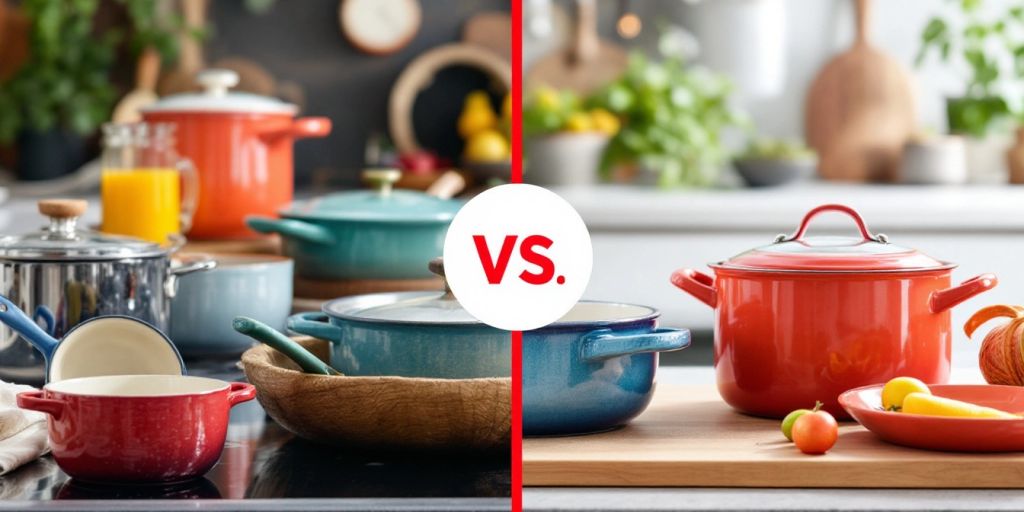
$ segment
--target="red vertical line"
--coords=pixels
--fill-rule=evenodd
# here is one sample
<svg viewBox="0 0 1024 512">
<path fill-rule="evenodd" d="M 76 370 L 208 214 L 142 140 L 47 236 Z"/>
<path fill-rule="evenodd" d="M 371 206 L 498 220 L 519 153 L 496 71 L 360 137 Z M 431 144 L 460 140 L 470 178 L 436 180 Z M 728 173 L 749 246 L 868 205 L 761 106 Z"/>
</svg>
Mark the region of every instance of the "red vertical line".
<svg viewBox="0 0 1024 512">
<path fill-rule="evenodd" d="M 523 96 L 522 23 L 522 0 L 511 0 L 511 58 L 512 62 L 511 121 L 510 133 L 512 162 L 511 183 L 523 183 L 522 165 L 523 158 L 522 149 L 522 102 Z M 517 512 L 522 511 L 522 355 L 522 331 L 511 332 L 512 367 L 511 420 L 512 441 L 511 445 L 512 483 L 512 511 Z"/>
</svg>

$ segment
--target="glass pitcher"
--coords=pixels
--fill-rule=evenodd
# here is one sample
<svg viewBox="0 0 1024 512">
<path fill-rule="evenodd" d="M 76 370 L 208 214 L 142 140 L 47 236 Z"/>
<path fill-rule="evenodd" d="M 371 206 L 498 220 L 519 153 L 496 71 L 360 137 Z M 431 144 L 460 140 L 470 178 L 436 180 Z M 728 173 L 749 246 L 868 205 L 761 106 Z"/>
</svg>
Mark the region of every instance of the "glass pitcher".
<svg viewBox="0 0 1024 512">
<path fill-rule="evenodd" d="M 196 170 L 189 160 L 178 156 L 175 149 L 174 125 L 167 123 L 108 123 L 103 126 L 103 142 L 101 186 L 102 213 L 101 230 L 107 233 L 131 236 L 163 244 L 178 238 L 188 231 L 197 203 L 199 190 Z"/>
</svg>

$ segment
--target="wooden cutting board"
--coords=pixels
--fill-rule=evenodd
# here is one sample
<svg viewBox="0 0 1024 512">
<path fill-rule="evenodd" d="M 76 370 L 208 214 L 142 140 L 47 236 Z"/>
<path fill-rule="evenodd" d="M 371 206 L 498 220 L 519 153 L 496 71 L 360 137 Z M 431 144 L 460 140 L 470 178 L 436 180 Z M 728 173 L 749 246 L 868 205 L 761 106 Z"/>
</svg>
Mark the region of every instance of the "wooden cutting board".
<svg viewBox="0 0 1024 512">
<path fill-rule="evenodd" d="M 915 127 L 914 99 L 908 75 L 900 64 L 868 42 L 870 0 L 856 0 L 856 38 L 853 46 L 827 63 L 812 83 L 806 99 L 805 116 L 805 135 L 808 144 L 819 153 L 819 173 L 826 179 L 853 181 L 894 181 L 897 177 L 902 149 Z"/>
<path fill-rule="evenodd" d="M 628 55 L 622 47 L 613 43 L 600 39 L 597 28 L 598 14 L 596 0 L 577 0 L 577 14 L 575 34 L 567 48 L 542 58 L 530 68 L 525 79 L 528 88 L 547 86 L 559 89 L 569 89 L 582 94 L 588 94 L 616 79 L 625 71 L 628 61 Z"/>
<path fill-rule="evenodd" d="M 713 386 L 660 386 L 648 410 L 626 427 L 607 433 L 573 437 L 524 439 L 523 447 L 523 482 L 529 486 L 622 486 L 856 488 L 1024 488 L 1021 470 L 1024 466 L 1024 454 L 961 454 L 923 451 L 886 444 L 852 421 L 841 423 L 837 445 L 824 456 L 803 455 L 781 435 L 778 421 L 751 417 L 734 412 L 721 400 Z"/>
</svg>

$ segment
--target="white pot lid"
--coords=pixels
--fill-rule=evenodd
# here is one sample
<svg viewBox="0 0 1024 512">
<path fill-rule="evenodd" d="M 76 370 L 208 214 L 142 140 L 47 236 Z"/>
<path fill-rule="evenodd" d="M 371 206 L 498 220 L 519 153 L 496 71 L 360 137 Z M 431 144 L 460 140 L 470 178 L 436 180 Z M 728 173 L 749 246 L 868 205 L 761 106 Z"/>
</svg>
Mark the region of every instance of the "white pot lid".
<svg viewBox="0 0 1024 512">
<path fill-rule="evenodd" d="M 275 98 L 242 92 L 229 92 L 230 88 L 237 86 L 240 78 L 235 71 L 224 69 L 208 69 L 197 73 L 196 81 L 204 88 L 204 92 L 176 94 L 166 97 L 142 109 L 142 113 L 171 112 L 241 113 L 283 114 L 294 115 L 298 112 L 297 106 Z"/>
</svg>

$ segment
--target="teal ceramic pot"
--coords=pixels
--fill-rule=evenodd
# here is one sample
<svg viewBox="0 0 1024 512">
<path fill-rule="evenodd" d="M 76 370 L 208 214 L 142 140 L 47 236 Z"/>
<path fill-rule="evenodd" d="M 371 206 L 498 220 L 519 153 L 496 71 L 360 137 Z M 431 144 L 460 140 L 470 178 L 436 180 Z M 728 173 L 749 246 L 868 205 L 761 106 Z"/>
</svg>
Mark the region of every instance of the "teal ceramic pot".
<svg viewBox="0 0 1024 512">
<path fill-rule="evenodd" d="M 359 295 L 332 300 L 324 304 L 321 312 L 303 313 L 291 317 L 287 323 L 290 330 L 329 341 L 331 345 L 331 365 L 344 374 L 358 376 L 392 376 L 459 379 L 475 378 L 508 377 L 511 372 L 511 333 L 482 324 L 466 312 L 450 294 L 439 292 L 400 292 Z"/>
<path fill-rule="evenodd" d="M 253 345 L 252 339 L 235 331 L 231 323 L 236 316 L 243 315 L 254 318 L 277 329 L 284 329 L 288 316 L 291 312 L 293 268 L 292 259 L 271 255 L 217 255 L 217 268 L 207 272 L 186 275 L 179 278 L 178 291 L 171 304 L 171 320 L 169 332 L 171 339 L 185 357 L 236 357 Z M 191 255 L 181 255 L 187 259 Z"/>
<path fill-rule="evenodd" d="M 284 254 L 295 260 L 297 274 L 303 278 L 333 280 L 366 279 L 416 279 L 432 277 L 423 263 L 442 253 L 447 229 L 463 202 L 407 190 L 392 190 L 391 184 L 401 173 L 385 175 L 378 183 L 378 189 L 333 194 L 311 200 L 295 202 L 280 212 L 280 219 L 249 217 L 246 222 L 252 229 L 264 233 L 279 233 L 282 237 Z"/>
</svg>

